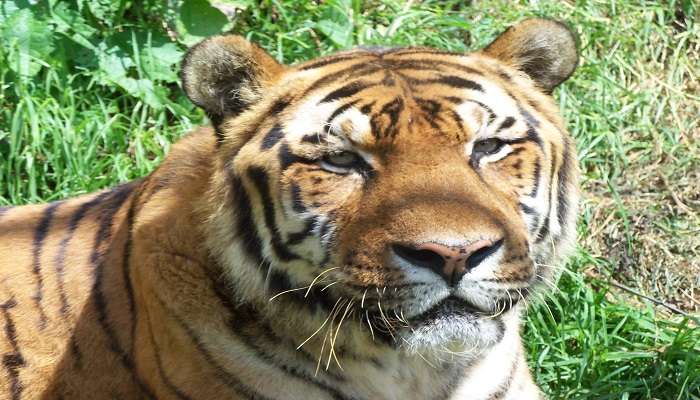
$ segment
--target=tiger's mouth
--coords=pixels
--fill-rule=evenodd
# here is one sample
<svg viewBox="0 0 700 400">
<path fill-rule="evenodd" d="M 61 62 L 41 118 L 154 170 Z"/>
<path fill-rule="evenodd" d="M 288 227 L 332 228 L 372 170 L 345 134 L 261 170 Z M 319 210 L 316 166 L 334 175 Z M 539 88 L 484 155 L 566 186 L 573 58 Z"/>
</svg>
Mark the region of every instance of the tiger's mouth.
<svg viewBox="0 0 700 400">
<path fill-rule="evenodd" d="M 494 309 L 486 309 L 458 296 L 451 294 L 419 314 L 407 318 L 390 310 L 380 311 L 375 311 L 369 319 L 379 332 L 385 333 L 389 336 L 393 336 L 390 332 L 396 333 L 402 330 L 409 332 L 426 332 L 432 330 L 439 331 L 449 327 L 451 329 L 459 329 L 459 326 L 475 326 L 481 323 L 495 320 L 501 315 L 506 313 L 517 305 L 519 299 L 505 300 L 498 299 L 494 301 Z"/>
<path fill-rule="evenodd" d="M 434 320 L 454 317 L 477 318 L 490 314 L 489 312 L 481 309 L 472 303 L 466 300 L 453 295 L 450 295 L 427 310 L 420 314 L 408 320 L 409 324 L 418 326 L 427 324 Z"/>
</svg>

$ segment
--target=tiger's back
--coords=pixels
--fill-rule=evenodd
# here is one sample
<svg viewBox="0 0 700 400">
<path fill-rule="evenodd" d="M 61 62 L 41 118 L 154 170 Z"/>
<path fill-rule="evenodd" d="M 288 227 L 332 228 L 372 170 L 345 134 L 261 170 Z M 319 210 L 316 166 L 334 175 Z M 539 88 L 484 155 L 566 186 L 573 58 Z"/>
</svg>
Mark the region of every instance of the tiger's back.
<svg viewBox="0 0 700 400">
<path fill-rule="evenodd" d="M 133 264 L 141 265 L 141 259 L 134 247 L 135 215 L 147 216 L 143 209 L 171 210 L 190 215 L 186 210 L 193 205 L 172 193 L 174 184 L 179 195 L 186 195 L 187 190 L 199 189 L 188 178 L 204 184 L 206 179 L 196 179 L 207 173 L 206 167 L 214 144 L 212 131 L 203 129 L 176 145 L 167 161 L 149 177 L 97 193 L 48 204 L 0 208 L 0 307 L 4 334 L 0 343 L 4 370 L 0 388 L 1 398 L 93 398 L 98 393 L 118 398 L 152 398 L 154 394 L 138 375 L 135 335 L 140 319 L 147 316 L 137 314 Z M 187 224 L 187 236 L 196 235 L 189 227 L 192 221 L 178 222 L 167 213 L 157 215 L 161 223 Z M 170 194 L 166 199 L 155 196 L 161 190 Z M 187 253 L 186 245 L 179 250 Z"/>
</svg>

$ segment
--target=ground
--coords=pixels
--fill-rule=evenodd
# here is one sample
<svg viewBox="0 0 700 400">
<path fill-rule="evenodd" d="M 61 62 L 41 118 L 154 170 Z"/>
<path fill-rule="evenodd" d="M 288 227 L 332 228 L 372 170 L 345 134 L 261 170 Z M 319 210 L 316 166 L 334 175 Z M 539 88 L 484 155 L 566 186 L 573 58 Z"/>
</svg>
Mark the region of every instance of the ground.
<svg viewBox="0 0 700 400">
<path fill-rule="evenodd" d="M 205 120 L 184 97 L 178 85 L 177 68 L 184 49 L 207 35 L 232 30 L 260 43 L 282 62 L 295 62 L 355 45 L 428 45 L 458 51 L 481 48 L 507 26 L 527 16 L 542 16 L 565 21 L 580 35 L 581 64 L 574 77 L 555 92 L 577 145 L 583 173 L 584 196 L 576 255 L 564 269 L 556 290 L 531 307 L 524 336 L 537 381 L 553 399 L 700 399 L 700 231 L 700 8 L 694 0 L 678 1 L 524 1 L 262 0 L 241 0 L 49 1 L 6 0 L 0 4 L 0 185 L 0 205 L 48 201 L 95 190 L 147 174 L 162 158 L 172 141 Z"/>
</svg>

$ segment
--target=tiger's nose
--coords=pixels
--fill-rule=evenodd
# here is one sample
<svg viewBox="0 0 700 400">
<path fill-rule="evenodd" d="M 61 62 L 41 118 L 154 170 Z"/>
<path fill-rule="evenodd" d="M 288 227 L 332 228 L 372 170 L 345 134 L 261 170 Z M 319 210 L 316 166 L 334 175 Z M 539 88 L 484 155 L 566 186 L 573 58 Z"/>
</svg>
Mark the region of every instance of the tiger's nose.
<svg viewBox="0 0 700 400">
<path fill-rule="evenodd" d="M 396 255 L 413 266 L 430 269 L 441 277 L 450 285 L 455 285 L 469 271 L 475 268 L 482 262 L 497 251 L 503 245 L 503 239 L 495 241 L 486 239 L 477 241 L 465 246 L 452 247 L 430 242 L 413 247 L 395 243 L 392 248 Z"/>
</svg>

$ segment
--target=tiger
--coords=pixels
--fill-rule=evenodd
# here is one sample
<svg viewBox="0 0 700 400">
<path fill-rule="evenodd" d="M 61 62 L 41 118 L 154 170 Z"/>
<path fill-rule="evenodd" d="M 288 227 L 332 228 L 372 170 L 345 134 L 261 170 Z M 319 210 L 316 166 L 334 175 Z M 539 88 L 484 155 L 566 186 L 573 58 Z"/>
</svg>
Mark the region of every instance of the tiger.
<svg viewBox="0 0 700 400">
<path fill-rule="evenodd" d="M 211 37 L 188 49 L 181 66 L 182 88 L 191 101 L 203 109 L 211 123 L 184 136 L 150 175 L 100 192 L 46 204 L 0 208 L 0 307 L 1 397 L 7 399 L 320 399 L 347 400 L 392 399 L 544 399 L 529 369 L 520 331 L 527 303 L 557 278 L 557 267 L 573 249 L 579 190 L 576 151 L 551 92 L 573 73 L 579 61 L 575 34 L 563 23 L 535 17 L 513 25 L 481 50 L 464 54 L 425 47 L 360 47 L 286 66 L 244 37 L 230 34 Z"/>
</svg>

